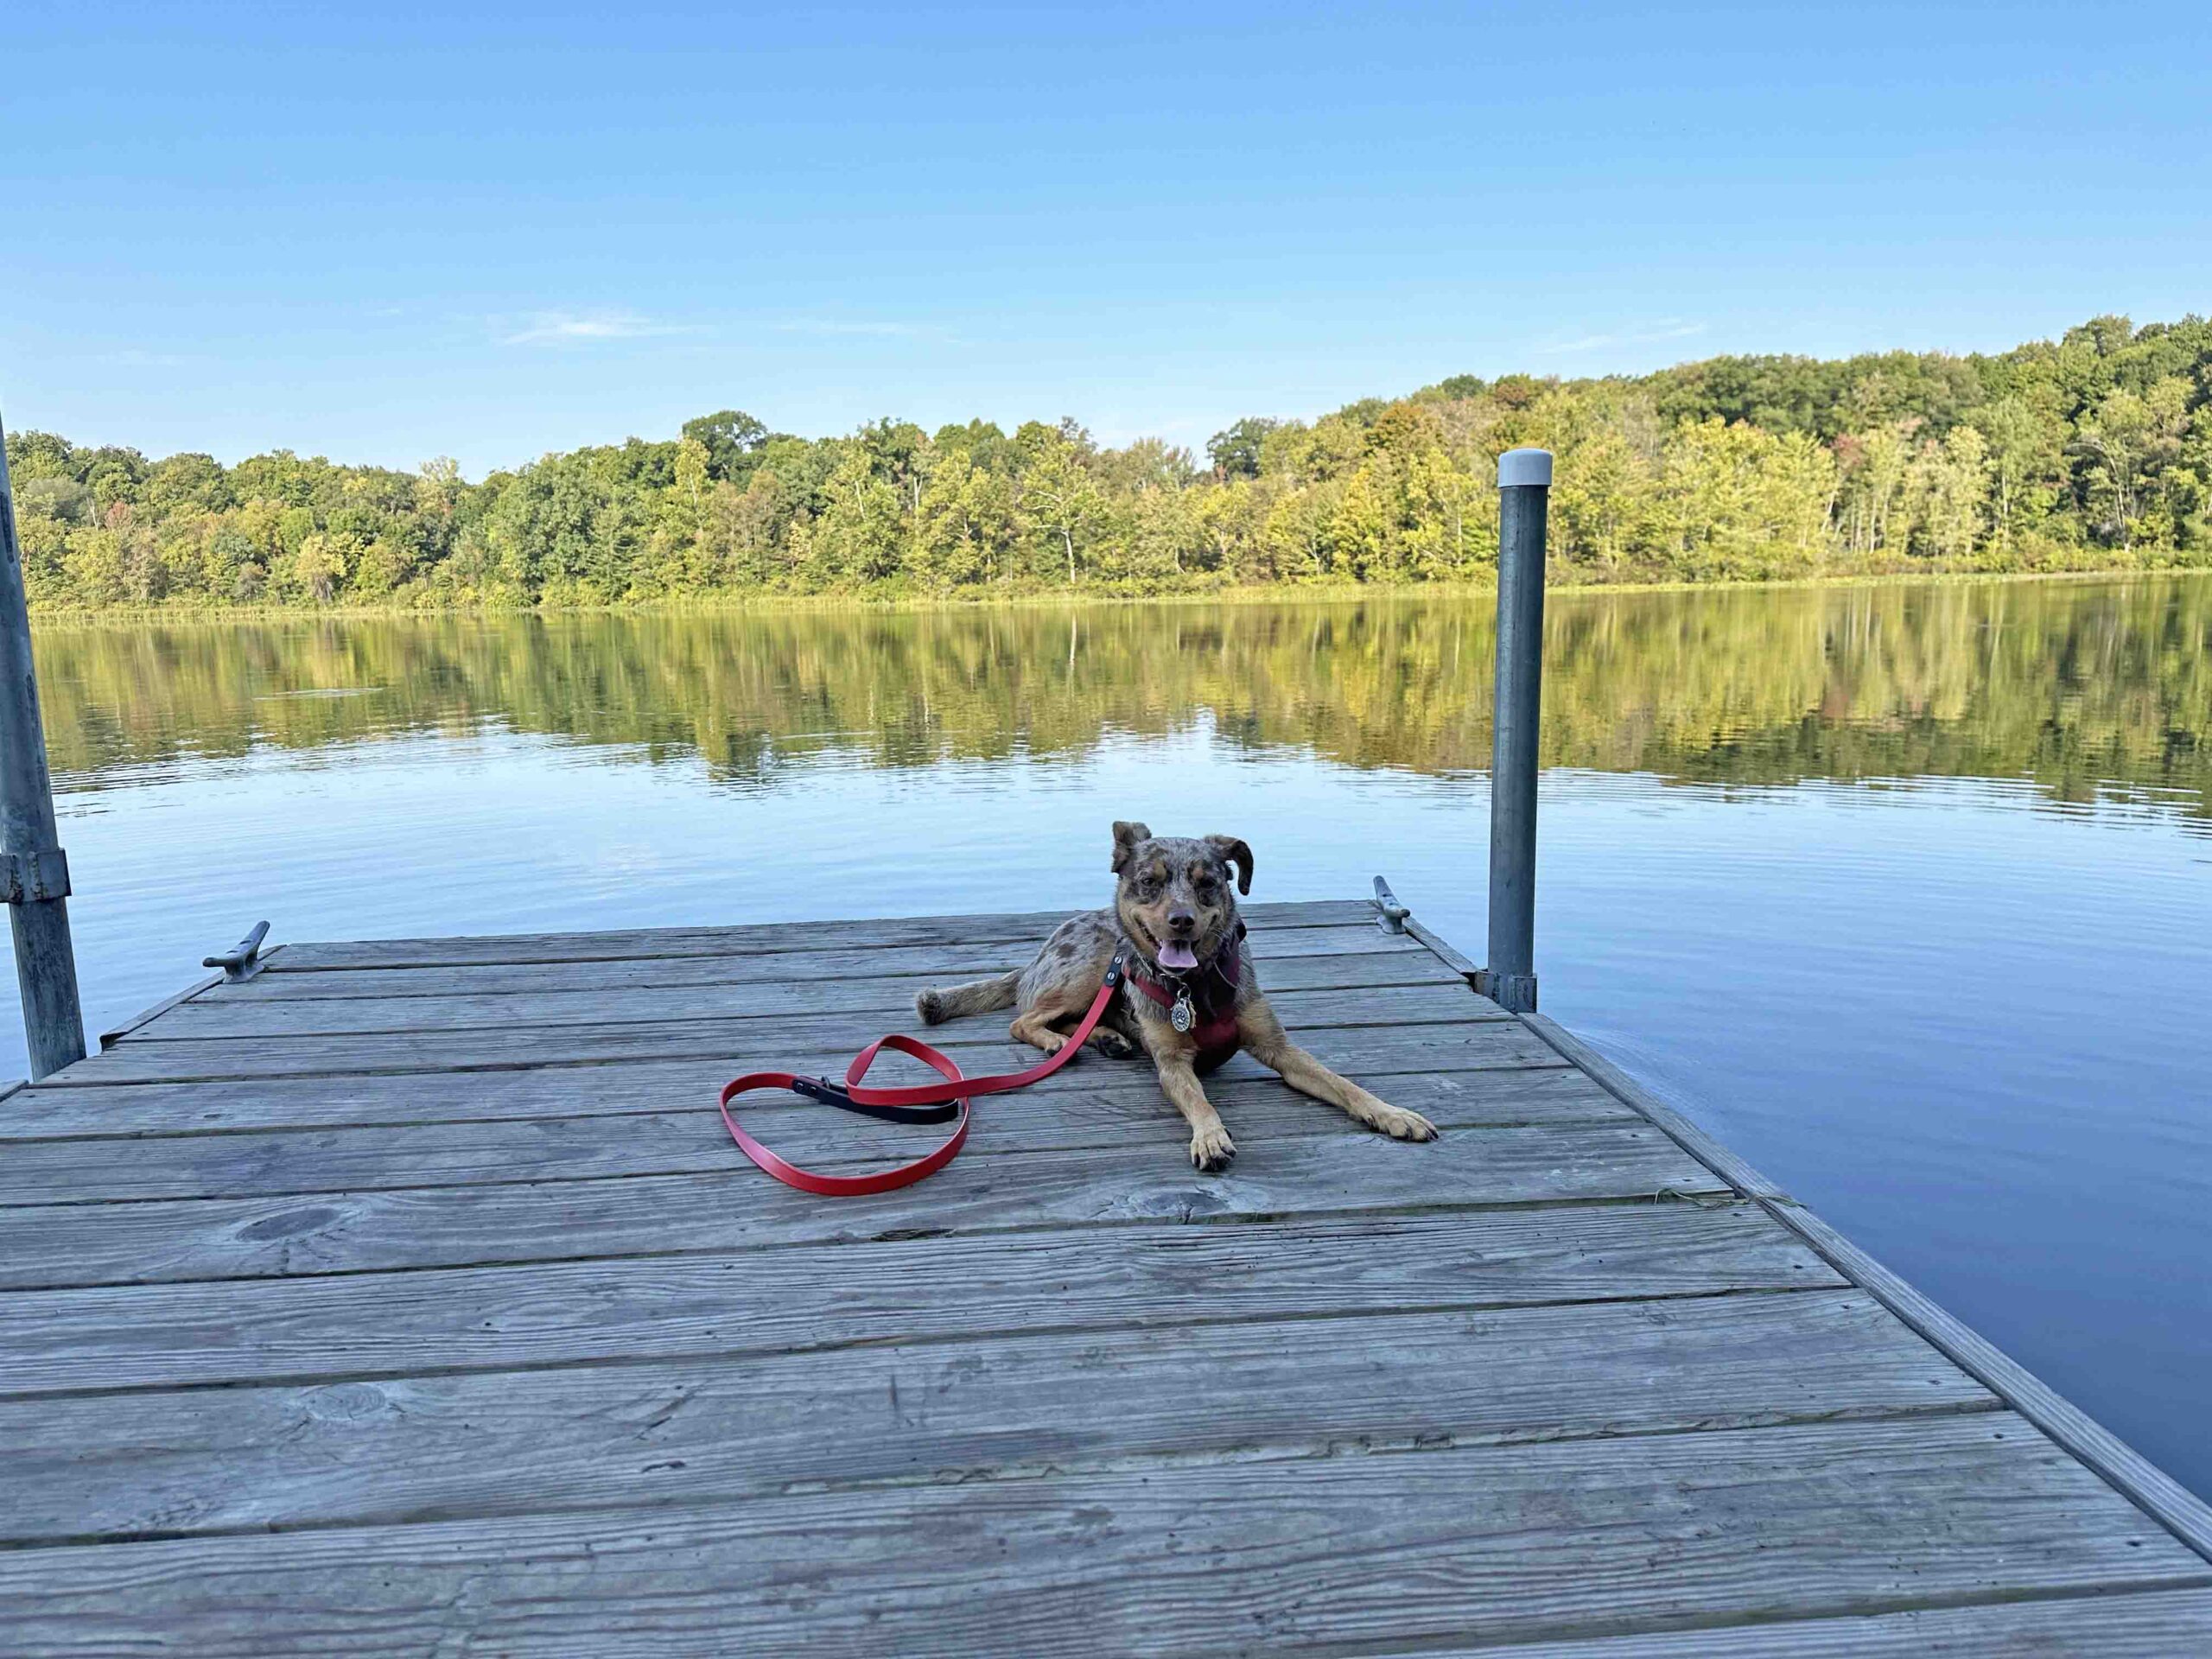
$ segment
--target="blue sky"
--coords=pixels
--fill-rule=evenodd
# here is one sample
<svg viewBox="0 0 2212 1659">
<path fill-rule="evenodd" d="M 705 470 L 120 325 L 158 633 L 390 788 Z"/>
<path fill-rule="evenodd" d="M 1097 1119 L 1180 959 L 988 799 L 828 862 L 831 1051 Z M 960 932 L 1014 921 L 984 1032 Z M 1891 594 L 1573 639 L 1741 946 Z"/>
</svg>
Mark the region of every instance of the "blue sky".
<svg viewBox="0 0 2212 1659">
<path fill-rule="evenodd" d="M 671 435 L 686 416 L 730 405 L 810 436 L 890 413 L 925 422 L 1077 416 L 1109 442 L 1151 432 L 1195 447 L 1238 414 L 1305 415 L 1461 372 L 1605 373 L 1735 350 L 1997 349 L 2109 309 L 2146 320 L 2212 309 L 2212 6 L 2188 5 L 1099 7 L 531 5 L 326 7 L 27 1 L 0 38 L 0 417 L 92 441 L 237 457 L 272 446 L 404 466 L 450 454 L 472 474 L 583 442 Z"/>
</svg>

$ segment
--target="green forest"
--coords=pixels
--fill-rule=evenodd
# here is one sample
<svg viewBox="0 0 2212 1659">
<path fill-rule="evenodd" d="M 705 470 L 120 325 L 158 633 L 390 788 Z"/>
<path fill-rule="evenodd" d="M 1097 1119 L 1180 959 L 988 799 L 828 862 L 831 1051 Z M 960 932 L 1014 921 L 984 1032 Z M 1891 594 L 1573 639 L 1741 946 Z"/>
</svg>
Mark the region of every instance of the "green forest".
<svg viewBox="0 0 2212 1659">
<path fill-rule="evenodd" d="M 1366 399 L 1313 421 L 1243 418 L 1212 437 L 1204 455 L 1154 439 L 1103 448 L 1075 420 L 922 428 L 887 417 L 839 438 L 793 437 L 735 410 L 699 416 L 674 437 L 575 449 L 470 482 L 443 458 L 410 472 L 270 452 L 226 467 L 203 453 L 160 458 L 32 430 L 7 435 L 27 586 L 40 609 L 391 607 L 591 607 L 781 594 L 949 598 L 1079 593 L 1130 595 L 1277 586 L 1484 582 L 1497 557 L 1496 454 L 1529 443 L 1558 455 L 1551 529 L 1554 581 L 1594 584 L 1764 580 L 1918 572 L 2008 572 L 2212 566 L 2212 322 L 2194 315 L 2168 325 L 2107 316 L 1998 355 L 1885 353 L 1829 361 L 1795 356 L 1721 356 L 1635 378 L 1452 377 L 1404 397 Z"/>
</svg>

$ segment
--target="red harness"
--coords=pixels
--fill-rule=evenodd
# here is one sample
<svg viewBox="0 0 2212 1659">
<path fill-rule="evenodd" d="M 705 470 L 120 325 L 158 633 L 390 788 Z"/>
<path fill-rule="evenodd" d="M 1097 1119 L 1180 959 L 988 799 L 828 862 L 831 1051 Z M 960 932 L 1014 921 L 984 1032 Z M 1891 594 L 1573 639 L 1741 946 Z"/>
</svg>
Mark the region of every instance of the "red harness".
<svg viewBox="0 0 2212 1659">
<path fill-rule="evenodd" d="M 858 1196 L 893 1191 L 923 1179 L 948 1165 L 958 1154 L 969 1135 L 972 1096 L 1017 1090 L 1043 1079 L 1071 1061 L 1092 1033 L 1125 978 L 1152 1001 L 1170 1010 L 1186 1000 L 1191 1005 L 1197 1070 L 1209 1072 L 1235 1053 L 1238 1046 L 1235 1004 L 1241 974 L 1241 943 L 1246 931 L 1242 925 L 1201 975 L 1209 982 L 1196 992 L 1179 982 L 1176 989 L 1143 972 L 1126 943 L 1115 955 L 1090 1007 L 1061 1047 L 1044 1060 L 1019 1072 L 967 1079 L 950 1056 L 903 1033 L 883 1036 L 860 1052 L 848 1067 L 843 1084 L 782 1071 L 758 1071 L 735 1078 L 721 1090 L 718 1105 L 726 1128 L 741 1151 L 760 1169 L 787 1185 L 821 1196 Z M 856 1175 L 827 1175 L 792 1165 L 745 1130 L 732 1114 L 729 1103 L 741 1094 L 766 1088 L 784 1088 L 819 1103 L 886 1121 L 918 1124 L 957 1120 L 950 1135 L 924 1156 L 887 1170 Z M 944 1083 L 894 1087 L 865 1087 L 863 1078 L 886 1048 L 912 1056 L 940 1073 Z"/>
<path fill-rule="evenodd" d="M 1190 1007 L 1190 1026 L 1178 1026 L 1195 1040 L 1198 1051 L 1193 1063 L 1196 1070 L 1208 1073 L 1235 1055 L 1239 1046 L 1236 1004 L 1241 976 L 1241 944 L 1246 931 L 1242 922 L 1210 963 L 1195 973 L 1200 983 L 1194 988 L 1178 978 L 1173 986 L 1147 974 L 1134 957 L 1128 965 L 1128 980 L 1143 995 L 1173 1014 L 1179 1003 Z"/>
</svg>

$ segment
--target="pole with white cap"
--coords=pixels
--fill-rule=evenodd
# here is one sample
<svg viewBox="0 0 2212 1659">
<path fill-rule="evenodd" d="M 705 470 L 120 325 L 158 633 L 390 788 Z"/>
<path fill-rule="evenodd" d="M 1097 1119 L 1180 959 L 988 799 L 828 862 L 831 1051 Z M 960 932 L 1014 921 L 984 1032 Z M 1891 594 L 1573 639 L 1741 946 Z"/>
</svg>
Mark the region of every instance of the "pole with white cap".
<svg viewBox="0 0 2212 1659">
<path fill-rule="evenodd" d="M 1487 967 L 1477 976 L 1477 988 L 1512 1013 L 1535 1012 L 1538 992 L 1533 957 L 1540 707 L 1548 499 L 1553 469 L 1553 455 L 1540 448 L 1516 448 L 1500 455 L 1498 473 L 1501 507 L 1495 688 Z"/>
</svg>

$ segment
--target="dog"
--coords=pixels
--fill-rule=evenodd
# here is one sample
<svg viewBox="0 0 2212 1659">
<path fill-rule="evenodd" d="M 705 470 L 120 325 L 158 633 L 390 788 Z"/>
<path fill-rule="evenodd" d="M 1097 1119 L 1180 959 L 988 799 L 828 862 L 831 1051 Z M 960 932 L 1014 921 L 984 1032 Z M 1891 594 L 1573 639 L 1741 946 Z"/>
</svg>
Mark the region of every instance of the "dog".
<svg viewBox="0 0 2212 1659">
<path fill-rule="evenodd" d="M 1011 1036 L 1051 1054 L 1060 1050 L 1096 997 L 1117 951 L 1126 951 L 1127 978 L 1088 1040 L 1109 1057 L 1132 1058 L 1141 1050 L 1152 1059 L 1164 1092 L 1191 1126 L 1190 1159 L 1198 1170 L 1217 1173 L 1233 1160 L 1236 1145 L 1198 1080 L 1241 1049 L 1280 1074 L 1292 1088 L 1337 1106 L 1363 1125 L 1401 1140 L 1433 1140 L 1435 1127 L 1418 1113 L 1393 1107 L 1292 1044 L 1258 984 L 1236 894 L 1250 893 L 1255 856 L 1246 841 L 1229 836 L 1156 838 L 1142 823 L 1116 822 L 1111 868 L 1119 882 L 1112 906 L 1073 916 L 1053 931 L 1030 966 L 991 978 L 917 994 L 916 1012 L 926 1025 L 1014 1006 Z"/>
</svg>

